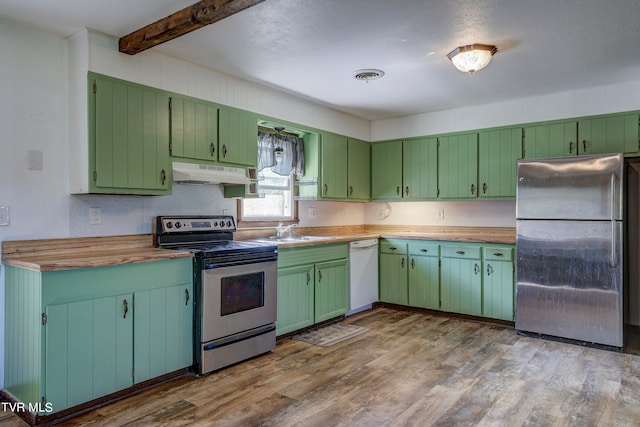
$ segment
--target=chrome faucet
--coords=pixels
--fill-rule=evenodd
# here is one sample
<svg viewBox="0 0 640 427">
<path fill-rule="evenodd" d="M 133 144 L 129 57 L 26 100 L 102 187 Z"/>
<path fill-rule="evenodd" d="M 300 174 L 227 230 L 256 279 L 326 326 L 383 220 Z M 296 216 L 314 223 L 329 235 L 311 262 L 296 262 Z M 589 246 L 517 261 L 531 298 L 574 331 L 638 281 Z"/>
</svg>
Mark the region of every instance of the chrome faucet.
<svg viewBox="0 0 640 427">
<path fill-rule="evenodd" d="M 281 221 L 277 226 L 276 231 L 276 236 L 279 237 L 291 237 L 291 230 L 292 228 L 297 226 L 297 224 L 290 224 L 285 226 Z"/>
</svg>

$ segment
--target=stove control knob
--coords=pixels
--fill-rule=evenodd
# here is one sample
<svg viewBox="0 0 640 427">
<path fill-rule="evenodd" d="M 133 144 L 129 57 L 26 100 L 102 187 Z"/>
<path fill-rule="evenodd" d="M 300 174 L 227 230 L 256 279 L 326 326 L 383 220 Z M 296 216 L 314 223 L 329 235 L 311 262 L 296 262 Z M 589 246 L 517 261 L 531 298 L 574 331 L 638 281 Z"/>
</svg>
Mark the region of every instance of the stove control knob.
<svg viewBox="0 0 640 427">
<path fill-rule="evenodd" d="M 216 220 L 213 225 L 215 226 L 213 227 L 217 227 L 218 226 L 218 222 Z"/>
<path fill-rule="evenodd" d="M 175 223 L 175 227 L 177 228 L 181 228 L 182 226 L 182 225 L 179 221 Z"/>
<path fill-rule="evenodd" d="M 173 223 L 169 221 L 169 222 L 166 223 L 166 228 L 170 229 L 173 228 Z"/>
<path fill-rule="evenodd" d="M 232 223 L 231 225 L 231 221 L 227 221 L 227 226 L 230 227 L 231 227 Z"/>
<path fill-rule="evenodd" d="M 224 228 L 224 221 L 221 221 L 220 224 L 220 228 Z"/>
</svg>

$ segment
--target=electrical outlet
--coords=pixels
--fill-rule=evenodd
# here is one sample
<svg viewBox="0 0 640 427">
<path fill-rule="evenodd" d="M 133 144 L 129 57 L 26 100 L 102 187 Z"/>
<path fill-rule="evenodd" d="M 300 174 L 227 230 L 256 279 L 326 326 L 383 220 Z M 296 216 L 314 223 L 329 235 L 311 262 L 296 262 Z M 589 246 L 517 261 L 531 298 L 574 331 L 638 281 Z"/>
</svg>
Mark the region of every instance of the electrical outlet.
<svg viewBox="0 0 640 427">
<path fill-rule="evenodd" d="M 0 226 L 8 226 L 10 221 L 9 211 L 9 207 L 5 206 L 0 206 Z"/>
<path fill-rule="evenodd" d="M 438 209 L 436 213 L 436 219 L 439 220 L 444 220 L 444 209 Z"/>
<path fill-rule="evenodd" d="M 102 211 L 101 213 L 101 208 L 97 207 L 90 207 L 89 210 L 89 224 L 92 225 L 98 225 L 102 223 L 101 217 Z"/>
<path fill-rule="evenodd" d="M 317 215 L 317 211 L 315 207 L 311 207 L 309 208 L 308 209 L 308 219 L 316 219 Z"/>
</svg>

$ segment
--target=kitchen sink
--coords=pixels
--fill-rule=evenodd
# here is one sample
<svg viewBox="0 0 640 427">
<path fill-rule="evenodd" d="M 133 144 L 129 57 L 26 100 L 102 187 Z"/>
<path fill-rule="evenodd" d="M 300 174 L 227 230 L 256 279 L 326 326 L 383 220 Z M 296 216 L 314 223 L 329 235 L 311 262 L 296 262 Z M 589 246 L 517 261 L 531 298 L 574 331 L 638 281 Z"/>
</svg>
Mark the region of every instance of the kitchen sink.
<svg viewBox="0 0 640 427">
<path fill-rule="evenodd" d="M 331 240 L 336 239 L 336 237 L 328 236 L 311 236 L 295 235 L 290 236 L 271 236 L 267 238 L 257 239 L 261 241 L 278 242 L 286 243 L 287 242 L 312 241 L 316 241 Z"/>
</svg>

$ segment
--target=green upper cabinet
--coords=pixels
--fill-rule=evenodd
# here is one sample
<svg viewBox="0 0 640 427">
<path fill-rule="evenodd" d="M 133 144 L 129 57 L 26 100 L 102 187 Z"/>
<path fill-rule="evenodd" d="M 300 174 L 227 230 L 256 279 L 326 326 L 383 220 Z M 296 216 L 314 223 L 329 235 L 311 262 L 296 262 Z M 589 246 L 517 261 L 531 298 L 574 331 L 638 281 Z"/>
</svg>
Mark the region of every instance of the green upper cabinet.
<svg viewBox="0 0 640 427">
<path fill-rule="evenodd" d="M 174 96 L 170 100 L 171 128 L 170 154 L 174 157 L 214 161 L 218 161 L 218 106 L 209 102 Z"/>
<path fill-rule="evenodd" d="M 347 159 L 348 150 L 347 137 L 331 133 L 323 132 L 321 142 L 321 175 L 320 186 L 321 198 L 332 199 L 347 199 L 347 168 L 348 164 Z"/>
<path fill-rule="evenodd" d="M 169 95 L 159 90 L 103 76 L 90 74 L 89 79 L 89 133 L 90 173 L 93 177 L 90 181 L 90 191 L 94 193 L 137 194 L 162 195 L 171 193 L 171 169 L 169 157 Z"/>
<path fill-rule="evenodd" d="M 257 117 L 255 114 L 245 111 L 221 106 L 218 110 L 218 161 L 224 163 L 229 163 L 257 167 L 257 138 L 258 132 Z"/>
<path fill-rule="evenodd" d="M 627 113 L 604 116 L 591 117 L 575 120 L 533 125 L 524 128 L 524 158 L 539 158 L 591 154 L 615 153 L 634 154 L 639 153 L 639 122 L 637 113 Z"/>
<path fill-rule="evenodd" d="M 522 128 L 514 128 L 479 132 L 479 198 L 515 198 L 516 192 L 517 160 L 522 158 Z"/>
<path fill-rule="evenodd" d="M 573 155 L 577 154 L 577 129 L 575 121 L 568 121 L 528 126 L 524 128 L 524 159 L 537 158 L 556 157 Z"/>
<path fill-rule="evenodd" d="M 578 120 L 578 153 L 583 154 L 626 153 L 638 153 L 639 149 L 638 130 L 639 122 L 637 114 L 627 114 L 621 115 L 609 116 Z"/>
<path fill-rule="evenodd" d="M 371 196 L 371 146 L 369 142 L 349 138 L 347 144 L 348 148 L 347 159 L 348 163 L 347 170 L 347 198 L 351 200 L 366 201 L 370 200 Z"/>
<path fill-rule="evenodd" d="M 407 200 L 413 200 L 436 199 L 438 188 L 438 155 L 437 138 L 422 138 L 403 141 L 402 148 L 403 153 L 402 172 L 403 179 L 402 186 L 402 197 Z"/>
<path fill-rule="evenodd" d="M 478 134 L 476 133 L 443 136 L 438 138 L 439 143 L 438 150 L 438 176 L 439 198 L 448 199 L 469 199 L 478 197 Z"/>
<path fill-rule="evenodd" d="M 371 156 L 371 184 L 372 200 L 397 200 L 402 199 L 403 159 L 403 149 L 402 140 L 372 144 Z"/>
</svg>

